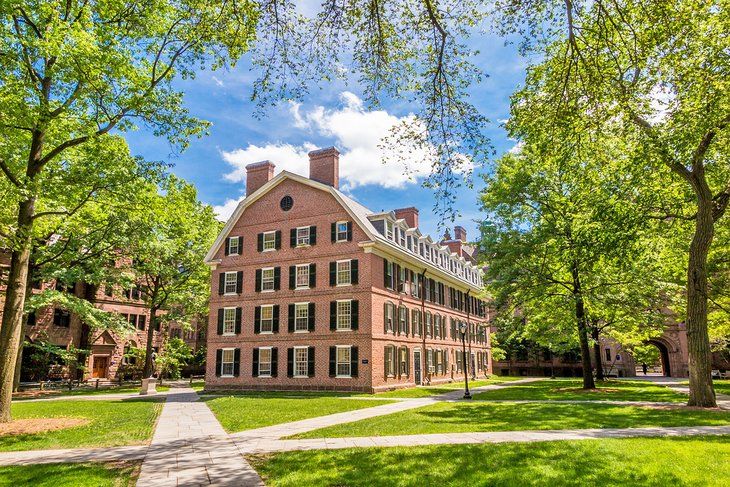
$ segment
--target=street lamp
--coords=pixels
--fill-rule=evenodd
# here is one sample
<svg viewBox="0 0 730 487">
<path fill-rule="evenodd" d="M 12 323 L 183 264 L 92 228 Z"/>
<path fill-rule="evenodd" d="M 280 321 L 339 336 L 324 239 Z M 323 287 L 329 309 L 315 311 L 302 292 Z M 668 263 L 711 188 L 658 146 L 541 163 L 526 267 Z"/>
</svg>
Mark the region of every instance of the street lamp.
<svg viewBox="0 0 730 487">
<path fill-rule="evenodd" d="M 465 388 L 464 399 L 472 399 L 468 386 L 468 364 L 466 358 L 466 352 L 465 337 L 467 330 L 467 322 L 461 322 L 459 326 L 459 330 L 461 334 L 462 340 L 463 352 L 462 359 L 464 370 Z"/>
</svg>

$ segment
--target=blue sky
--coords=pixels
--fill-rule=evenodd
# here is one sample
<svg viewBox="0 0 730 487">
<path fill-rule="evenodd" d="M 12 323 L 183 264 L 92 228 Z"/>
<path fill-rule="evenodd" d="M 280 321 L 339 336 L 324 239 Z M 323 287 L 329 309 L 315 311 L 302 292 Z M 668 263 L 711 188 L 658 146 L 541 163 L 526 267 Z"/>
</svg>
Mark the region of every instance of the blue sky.
<svg viewBox="0 0 730 487">
<path fill-rule="evenodd" d="M 315 148 L 335 146 L 340 150 L 341 189 L 373 211 L 412 206 L 420 208 L 420 229 L 435 238 L 442 233 L 437 231 L 438 221 L 432 211 L 435 202 L 433 192 L 421 187 L 422 177 L 413 182 L 406 179 L 400 166 L 382 164 L 378 141 L 392 123 L 409 115 L 408 108 L 399 103 L 385 104 L 378 110 L 367 109 L 359 85 L 338 83 L 313 89 L 311 95 L 300 104 L 283 102 L 267 111 L 264 118 L 254 118 L 255 105 L 249 101 L 255 74 L 249 71 L 250 65 L 245 58 L 234 69 L 200 72 L 194 80 L 179 81 L 175 84 L 185 95 L 185 103 L 192 115 L 211 122 L 210 135 L 191 141 L 190 147 L 181 154 L 175 154 L 164 139 L 157 138 L 143 128 L 125 135 L 133 152 L 150 160 L 160 160 L 174 164 L 172 172 L 196 185 L 201 201 L 213 205 L 224 220 L 232 211 L 245 189 L 244 165 L 267 159 L 277 164 L 276 173 L 284 169 L 307 176 L 308 162 L 306 153 Z M 499 122 L 509 117 L 509 96 L 524 80 L 526 60 L 518 55 L 515 45 L 504 45 L 504 39 L 491 35 L 482 35 L 474 39 L 480 52 L 474 62 L 489 76 L 471 91 L 472 101 L 491 121 L 488 134 L 498 155 L 514 147 L 514 141 L 508 139 Z M 487 168 L 475 168 L 474 188 L 460 190 L 457 206 L 462 216 L 456 223 L 466 228 L 470 239 L 478 237 L 476 220 L 480 218 L 477 192 L 484 185 L 479 175 Z"/>
</svg>

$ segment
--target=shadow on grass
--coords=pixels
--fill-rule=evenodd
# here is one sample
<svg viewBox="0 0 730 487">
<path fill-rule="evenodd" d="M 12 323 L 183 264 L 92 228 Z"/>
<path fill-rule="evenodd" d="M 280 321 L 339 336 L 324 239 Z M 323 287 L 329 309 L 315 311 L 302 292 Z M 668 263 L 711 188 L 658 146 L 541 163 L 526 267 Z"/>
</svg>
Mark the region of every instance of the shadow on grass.
<svg viewBox="0 0 730 487">
<path fill-rule="evenodd" d="M 730 437 L 702 437 L 696 438 L 598 440 L 504 444 L 496 445 L 451 445 L 403 448 L 374 448 L 283 453 L 270 456 L 253 456 L 248 459 L 270 486 L 315 486 L 336 485 L 359 486 L 498 485 L 562 485 L 646 485 L 655 486 L 678 485 L 727 485 L 730 480 Z"/>
<path fill-rule="evenodd" d="M 140 462 L 114 462 L 106 464 L 64 464 L 13 466 L 0 466 L 0 486 L 20 486 L 24 485 L 43 486 L 71 486 L 78 487 L 117 486 L 122 487 L 133 486 L 140 466 Z"/>
</svg>

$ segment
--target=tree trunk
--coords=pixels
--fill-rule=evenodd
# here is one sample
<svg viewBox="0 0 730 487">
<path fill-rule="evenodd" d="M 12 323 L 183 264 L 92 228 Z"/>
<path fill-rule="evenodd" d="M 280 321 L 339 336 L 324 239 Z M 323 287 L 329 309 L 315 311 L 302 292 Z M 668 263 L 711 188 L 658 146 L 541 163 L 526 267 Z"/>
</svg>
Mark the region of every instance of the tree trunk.
<svg viewBox="0 0 730 487">
<path fill-rule="evenodd" d="M 23 352 L 24 346 L 23 347 L 24 338 L 21 332 L 21 338 L 20 336 L 18 351 L 14 373 L 13 388 L 14 393 L 19 391 L 20 382 L 21 376 L 21 372 Z"/>
<path fill-rule="evenodd" d="M 0 423 L 11 422 L 11 402 L 17 357 L 22 333 L 23 313 L 26 295 L 27 279 L 29 267 L 34 208 L 35 204 L 35 195 L 19 204 L 18 211 L 18 229 L 16 233 L 17 239 L 11 255 L 11 260 L 0 332 Z"/>
<path fill-rule="evenodd" d="M 593 346 L 594 350 L 594 354 L 596 366 L 596 380 L 602 381 L 605 380 L 603 371 L 602 362 L 601 351 L 599 339 L 599 331 L 595 326 L 592 330 L 592 337 L 594 341 L 594 345 Z"/>
<path fill-rule="evenodd" d="M 143 371 L 143 378 L 147 378 L 152 376 L 154 372 L 153 349 L 153 340 L 155 328 L 157 320 L 157 307 L 153 305 L 150 309 L 150 316 L 146 346 L 145 363 Z"/>
<path fill-rule="evenodd" d="M 576 263 L 574 263 L 572 270 L 573 284 L 573 293 L 575 301 L 575 315 L 577 321 L 582 363 L 583 375 L 583 389 L 595 389 L 594 379 L 592 374 L 592 370 L 588 337 L 587 321 L 582 293 L 581 284 Z"/>
<path fill-rule="evenodd" d="M 711 244 L 714 236 L 713 207 L 711 195 L 707 192 L 698 192 L 698 209 L 695 225 L 695 232 L 690 246 L 688 268 L 687 295 L 687 314 L 686 327 L 688 343 L 689 361 L 689 385 L 690 390 L 688 406 L 717 407 L 716 399 L 711 376 L 711 355 L 707 323 L 707 317 L 708 307 L 707 303 L 708 289 L 706 264 Z"/>
</svg>

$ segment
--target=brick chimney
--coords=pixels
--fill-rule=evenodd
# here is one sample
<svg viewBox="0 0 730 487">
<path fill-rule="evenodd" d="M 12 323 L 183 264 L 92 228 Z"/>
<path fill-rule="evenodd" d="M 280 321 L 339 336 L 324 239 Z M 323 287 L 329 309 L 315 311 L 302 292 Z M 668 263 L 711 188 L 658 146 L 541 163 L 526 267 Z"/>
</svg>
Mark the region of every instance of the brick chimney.
<svg viewBox="0 0 730 487">
<path fill-rule="evenodd" d="M 268 160 L 250 164 L 246 166 L 246 170 L 247 174 L 246 179 L 246 196 L 248 196 L 260 188 L 270 180 L 271 180 L 274 174 L 275 164 Z"/>
<path fill-rule="evenodd" d="M 462 242 L 466 242 L 467 240 L 467 235 L 466 231 L 463 227 L 459 226 L 454 226 L 455 239 L 458 240 Z"/>
<path fill-rule="evenodd" d="M 396 209 L 394 212 L 397 219 L 404 219 L 407 223 L 409 228 L 418 228 L 418 220 L 419 210 L 414 207 L 407 207 L 409 208 Z"/>
<path fill-rule="evenodd" d="M 310 179 L 332 186 L 338 190 L 339 184 L 339 151 L 334 147 L 330 147 L 309 152 L 310 164 Z"/>
</svg>

